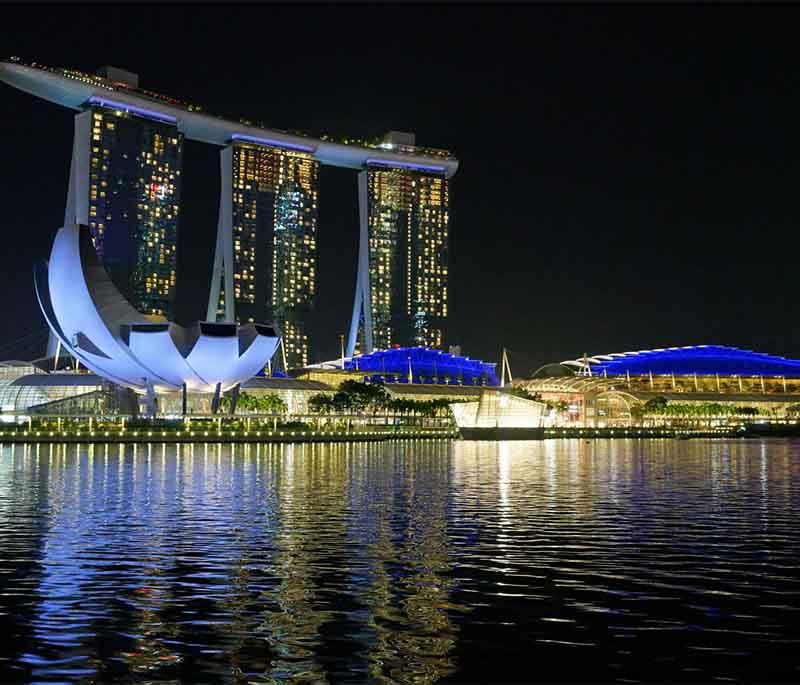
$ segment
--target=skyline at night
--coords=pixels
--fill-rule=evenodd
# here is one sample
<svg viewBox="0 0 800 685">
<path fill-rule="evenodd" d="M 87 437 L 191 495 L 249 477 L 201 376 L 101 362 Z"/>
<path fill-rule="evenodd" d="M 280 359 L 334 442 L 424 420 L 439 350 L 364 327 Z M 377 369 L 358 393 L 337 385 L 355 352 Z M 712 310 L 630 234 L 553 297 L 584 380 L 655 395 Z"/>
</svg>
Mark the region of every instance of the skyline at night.
<svg viewBox="0 0 800 685">
<path fill-rule="evenodd" d="M 0 198 L 4 222 L 0 356 L 0 588 L 0 683 L 389 683 L 423 685 L 543 682 L 797 682 L 800 584 L 800 325 L 793 316 L 800 245 L 800 127 L 796 8 L 787 5 L 478 3 L 387 3 L 18 5 L 6 9 L 0 61 Z"/>
<path fill-rule="evenodd" d="M 107 31 L 89 46 L 68 39 L 69 27 L 84 24 L 91 10 L 49 11 L 32 31 L 22 27 L 7 40 L 5 53 L 92 72 L 106 62 L 140 74 L 142 87 L 179 96 L 215 112 L 240 113 L 279 128 L 371 138 L 393 129 L 415 131 L 418 143 L 451 149 L 462 164 L 451 184 L 448 325 L 443 345 L 459 344 L 470 357 L 498 359 L 500 346 L 508 346 L 520 374 L 550 360 L 611 351 L 714 342 L 798 357 L 796 327 L 784 313 L 797 251 L 793 196 L 798 100 L 787 76 L 795 63 L 779 9 L 765 15 L 726 10 L 725 19 L 737 29 L 723 32 L 712 7 L 646 11 L 639 8 L 463 7 L 457 12 L 442 6 L 408 8 L 422 20 L 414 37 L 386 35 L 379 44 L 364 46 L 353 38 L 391 13 L 387 8 L 316 8 L 305 17 L 308 50 L 302 54 L 275 48 L 273 61 L 255 63 L 255 45 L 226 49 L 226 38 L 203 9 L 150 8 L 109 19 Z M 19 324 L 0 344 L 45 328 L 36 310 L 29 269 L 46 251 L 63 211 L 73 121 L 70 112 L 4 86 L 0 92 L 5 111 L 13 113 L 0 135 L 14 170 L 5 176 L 2 191 L 14 264 L 2 275 L 8 314 Z M 349 329 L 357 260 L 358 215 L 355 173 L 323 166 L 319 177 L 317 311 L 322 332 L 317 359 L 338 356 L 339 336 Z M 205 317 L 216 234 L 219 163 L 217 149 L 190 141 L 184 144 L 175 313 L 182 322 Z M 162 50 L 141 51 L 139 36 L 151 31 L 154 46 L 178 19 L 186 32 Z M 222 11 L 222 23 L 235 21 L 244 8 Z M 211 61 L 200 57 L 212 37 L 217 48 Z M 287 8 L 269 8 L 273 20 L 290 17 Z"/>
</svg>

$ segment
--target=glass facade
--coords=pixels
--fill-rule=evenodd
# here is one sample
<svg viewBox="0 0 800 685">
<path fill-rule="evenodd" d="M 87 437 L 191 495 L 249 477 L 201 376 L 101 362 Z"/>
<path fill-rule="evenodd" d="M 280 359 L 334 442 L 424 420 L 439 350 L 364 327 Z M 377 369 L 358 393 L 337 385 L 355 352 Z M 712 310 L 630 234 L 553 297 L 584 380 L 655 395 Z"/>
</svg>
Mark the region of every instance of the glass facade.
<svg viewBox="0 0 800 685">
<path fill-rule="evenodd" d="M 304 366 L 309 362 L 310 346 L 309 319 L 313 309 L 316 290 L 317 243 L 316 239 L 319 165 L 309 154 L 265 146 L 239 143 L 233 145 L 232 192 L 233 276 L 235 313 L 237 322 L 273 322 L 281 329 L 288 367 Z M 224 301 L 224 292 L 220 292 L 220 303 Z"/>
<path fill-rule="evenodd" d="M 52 374 L 50 383 L 28 384 L 21 382 L 0 386 L 0 411 L 8 413 L 18 413 L 75 414 L 90 414 L 108 409 L 107 402 L 103 394 L 102 381 L 92 375 L 93 383 L 72 384 L 69 377 L 64 384 L 59 384 L 59 374 Z"/>
<path fill-rule="evenodd" d="M 368 212 L 370 283 L 374 347 L 385 350 L 393 345 L 418 345 L 437 348 L 443 345 L 443 330 L 448 308 L 448 247 L 449 193 L 448 182 L 445 176 L 398 168 L 370 167 L 368 177 Z"/>
<path fill-rule="evenodd" d="M 143 314 L 168 316 L 171 310 L 176 282 L 176 266 L 183 136 L 173 125 L 136 116 L 117 110 L 93 106 L 87 113 L 91 118 L 89 167 L 89 228 L 98 254 L 115 284 L 130 302 Z"/>
</svg>

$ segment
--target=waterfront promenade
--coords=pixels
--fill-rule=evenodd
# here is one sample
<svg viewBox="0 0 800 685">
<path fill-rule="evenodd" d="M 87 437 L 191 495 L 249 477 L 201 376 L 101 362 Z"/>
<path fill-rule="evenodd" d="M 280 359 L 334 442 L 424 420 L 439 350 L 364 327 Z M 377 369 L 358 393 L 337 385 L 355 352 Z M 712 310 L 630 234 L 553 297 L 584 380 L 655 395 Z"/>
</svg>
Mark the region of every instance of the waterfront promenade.
<svg viewBox="0 0 800 685">
<path fill-rule="evenodd" d="M 0 430 L 0 444 L 38 443 L 51 444 L 144 444 L 149 443 L 184 444 L 213 443 L 217 444 L 381 442 L 386 441 L 432 439 L 440 440 L 457 439 L 461 436 L 455 427 L 418 428 L 385 426 L 368 429 L 334 430 L 260 430 L 250 431 L 228 430 L 164 430 L 160 429 L 114 430 Z M 544 429 L 543 439 L 611 439 L 652 438 L 674 439 L 695 438 L 723 438 L 796 435 L 797 431 L 789 433 L 772 431 L 764 434 L 751 428 L 743 430 L 730 426 L 716 430 L 692 430 L 664 427 L 594 428 L 554 427 Z"/>
</svg>

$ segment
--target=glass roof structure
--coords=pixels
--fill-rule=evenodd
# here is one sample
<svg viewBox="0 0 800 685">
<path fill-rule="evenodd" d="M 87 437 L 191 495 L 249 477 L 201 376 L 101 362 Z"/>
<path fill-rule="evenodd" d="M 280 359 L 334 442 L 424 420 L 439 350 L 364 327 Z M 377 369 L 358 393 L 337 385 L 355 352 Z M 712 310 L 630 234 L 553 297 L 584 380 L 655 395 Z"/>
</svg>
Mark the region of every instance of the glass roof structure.
<svg viewBox="0 0 800 685">
<path fill-rule="evenodd" d="M 590 376 L 610 376 L 659 374 L 741 376 L 763 376 L 800 378 L 800 361 L 779 356 L 732 347 L 716 345 L 690 346 L 666 348 L 599 355 L 561 362 L 561 365 L 571 368 L 576 374 Z"/>
<path fill-rule="evenodd" d="M 399 347 L 374 352 L 345 360 L 344 369 L 350 371 L 362 371 L 374 381 L 407 383 L 410 375 L 413 383 L 476 385 L 499 386 L 494 363 L 489 363 L 424 347 Z"/>
<path fill-rule="evenodd" d="M 70 404 L 69 408 L 76 413 L 85 413 L 95 407 L 102 388 L 103 380 L 94 374 L 47 373 L 34 373 L 16 378 L 13 382 L 0 385 L 0 412 L 25 412 L 33 410 L 55 413 L 63 413 L 65 400 L 80 400 Z"/>
</svg>

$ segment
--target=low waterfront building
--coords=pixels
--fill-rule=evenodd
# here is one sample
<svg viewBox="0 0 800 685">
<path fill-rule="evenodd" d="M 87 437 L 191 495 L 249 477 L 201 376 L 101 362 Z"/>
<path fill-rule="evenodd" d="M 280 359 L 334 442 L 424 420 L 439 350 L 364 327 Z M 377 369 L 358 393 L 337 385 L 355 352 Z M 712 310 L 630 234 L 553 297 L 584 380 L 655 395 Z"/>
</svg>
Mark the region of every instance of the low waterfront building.
<svg viewBox="0 0 800 685">
<path fill-rule="evenodd" d="M 424 401 L 439 399 L 445 399 L 454 401 L 469 400 L 475 400 L 479 398 L 482 391 L 482 387 L 453 385 L 427 384 L 388 383 L 384 386 L 391 399 L 398 399 Z"/>
<path fill-rule="evenodd" d="M 0 383 L 0 412 L 6 416 L 36 414 L 93 415 L 112 411 L 110 402 L 111 396 L 108 392 L 108 384 L 95 374 L 85 373 L 44 373 L 32 366 L 25 367 L 21 366 L 17 369 L 34 369 L 33 373 L 22 373 L 13 378 Z M 10 375 L 6 362 L 0 365 Z"/>
<path fill-rule="evenodd" d="M 277 378 L 256 376 L 242 385 L 242 392 L 258 397 L 275 394 L 285 402 L 288 415 L 305 415 L 311 413 L 307 401 L 312 397 L 319 394 L 334 394 L 334 388 L 321 382 L 291 378 Z"/>
<path fill-rule="evenodd" d="M 652 423 L 691 421 L 727 421 L 738 418 L 789 419 L 800 413 L 800 361 L 731 347 L 711 345 L 702 345 L 590 356 L 540 367 L 530 378 L 515 380 L 514 385 L 528 391 L 550 405 L 552 424 L 601 427 L 633 425 L 645 421 Z"/>
<path fill-rule="evenodd" d="M 423 346 L 407 347 L 395 347 L 308 366 L 298 371 L 300 377 L 331 382 L 338 378 L 338 382 L 349 379 L 390 384 L 418 384 L 456 386 L 500 386 L 496 373 L 496 363 L 487 362 Z"/>
<path fill-rule="evenodd" d="M 318 382 L 330 387 L 337 387 L 346 380 L 363 381 L 364 377 L 363 372 L 343 370 L 340 366 L 334 366 L 332 362 L 328 363 L 317 364 L 296 370 L 294 377 L 300 380 L 304 380 Z"/>
<path fill-rule="evenodd" d="M 133 395 L 92 373 L 78 372 L 45 373 L 37 368 L 35 373 L 22 373 L 5 381 L 0 377 L 0 412 L 7 417 L 36 415 L 69 416 L 133 415 L 147 411 L 143 396 Z M 257 398 L 273 394 L 284 402 L 290 415 L 309 414 L 308 398 L 320 393 L 333 395 L 336 389 L 321 383 L 287 378 L 254 377 L 242 385 L 241 391 Z M 183 396 L 181 392 L 164 392 L 157 395 L 157 413 L 162 416 L 180 416 L 183 412 Z M 186 414 L 191 415 L 212 415 L 212 396 L 207 393 L 189 392 L 186 397 Z M 6 364 L 0 364 L 0 375 L 6 369 Z"/>
<path fill-rule="evenodd" d="M 26 362 L 0 362 L 0 413 L 8 419 L 23 416 L 96 416 L 133 415 L 148 412 L 146 397 L 131 393 L 90 372 L 61 371 L 49 373 Z M 293 378 L 256 376 L 242 384 L 240 392 L 258 399 L 273 395 L 285 403 L 287 415 L 302 416 L 312 414 L 307 401 L 319 394 L 333 396 L 337 392 L 338 383 L 328 384 L 313 380 Z M 385 385 L 390 398 L 423 401 L 442 399 L 453 401 L 476 399 L 480 396 L 481 388 L 468 386 L 455 386 L 408 384 Z M 156 395 L 157 415 L 162 416 L 179 416 L 184 413 L 182 392 L 168 391 Z M 190 391 L 186 396 L 185 414 L 192 416 L 209 416 L 213 414 L 212 394 Z M 240 407 L 237 414 L 244 412 Z"/>
<path fill-rule="evenodd" d="M 465 402 L 458 402 L 450 405 L 456 423 L 463 435 L 465 430 L 494 428 L 511 429 L 539 429 L 543 428 L 546 405 L 542 402 L 537 402 L 497 389 L 477 391 L 477 396 Z M 531 433 L 519 432 L 522 436 L 531 437 Z M 514 433 L 509 433 L 499 439 L 505 439 Z M 491 433 L 483 433 L 490 439 Z M 481 436 L 480 431 L 475 436 Z"/>
</svg>

